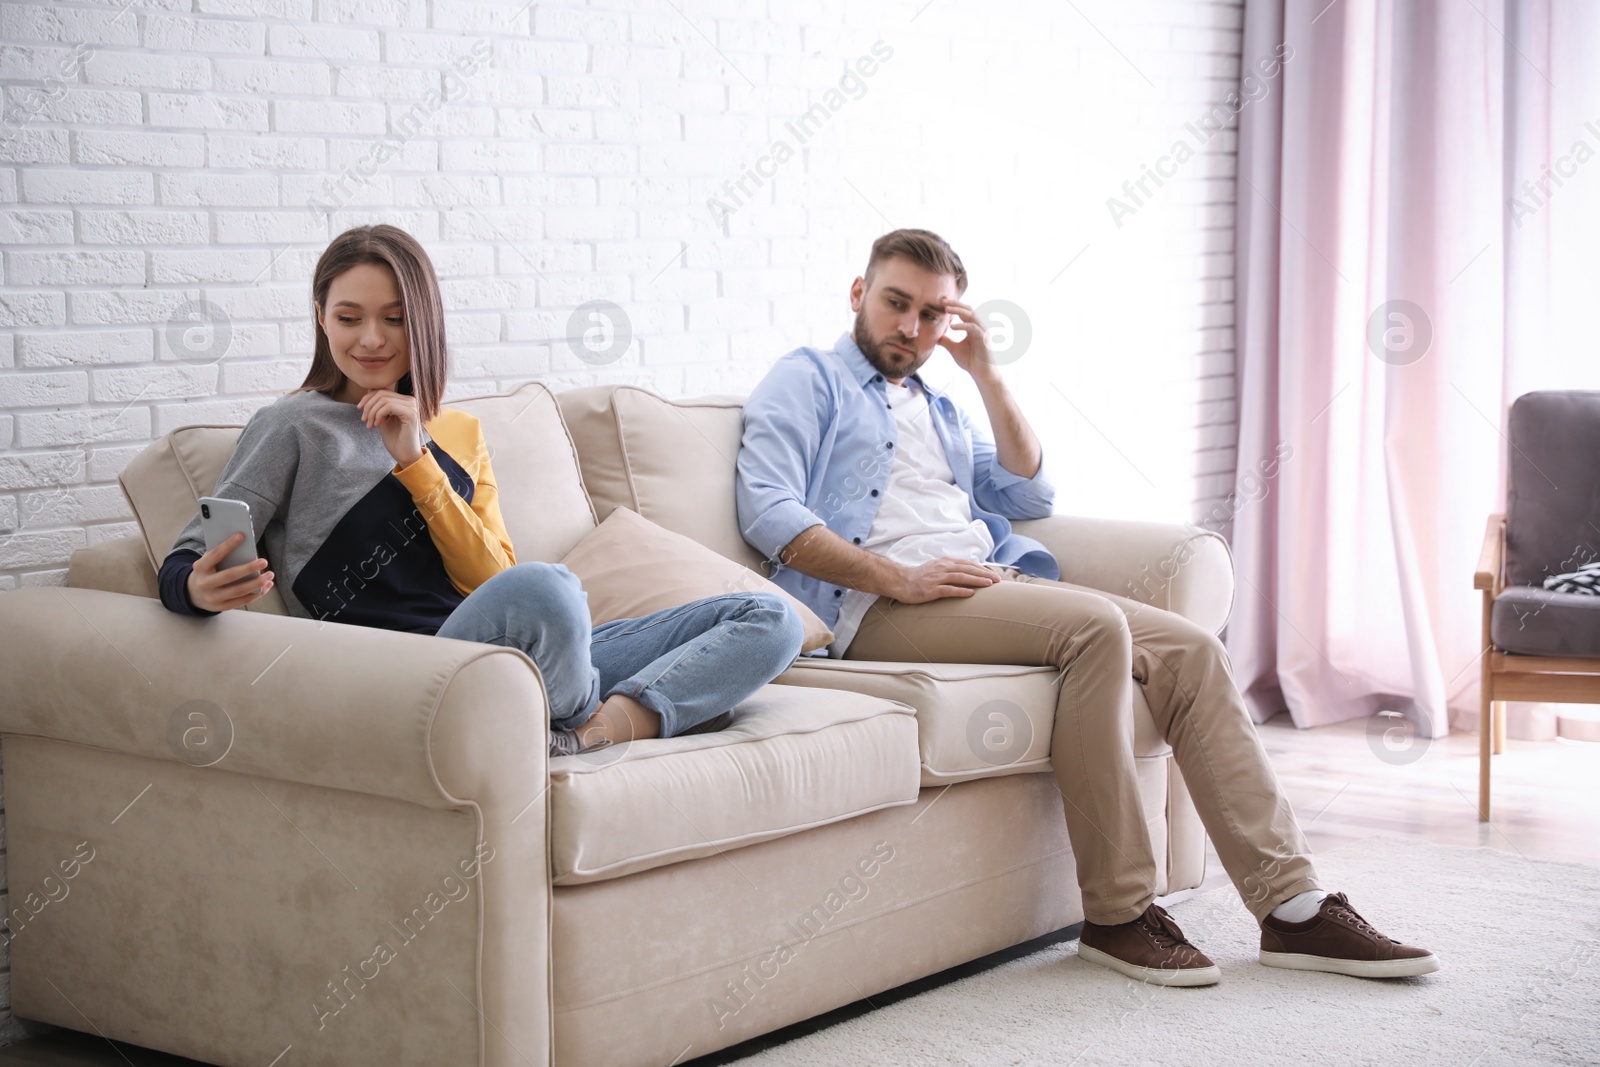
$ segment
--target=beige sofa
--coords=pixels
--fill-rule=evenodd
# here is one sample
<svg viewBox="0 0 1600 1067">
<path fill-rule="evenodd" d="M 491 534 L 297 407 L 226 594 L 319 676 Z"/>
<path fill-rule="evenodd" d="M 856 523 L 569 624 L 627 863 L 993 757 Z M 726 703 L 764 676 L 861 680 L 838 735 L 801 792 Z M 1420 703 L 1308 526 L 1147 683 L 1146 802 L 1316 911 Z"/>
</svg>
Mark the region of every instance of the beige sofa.
<svg viewBox="0 0 1600 1067">
<path fill-rule="evenodd" d="M 223 1064 L 650 1065 L 676 1064 L 1080 921 L 1081 909 L 1059 795 L 1046 760 L 1056 677 L 1049 668 L 803 661 L 745 703 L 727 732 L 637 744 L 603 758 L 546 759 L 544 691 L 531 660 L 515 650 L 273 615 L 273 602 L 205 621 L 167 613 L 155 598 L 154 564 L 218 476 L 238 429 L 190 427 L 155 442 L 122 477 L 146 535 L 77 552 L 67 587 L 0 593 L 0 698 L 14 1014 Z M 732 488 L 741 417 L 737 399 L 669 401 L 632 386 L 552 393 L 533 383 L 508 395 L 455 402 L 483 420 L 518 560 L 558 560 L 611 510 L 622 505 L 753 568 L 762 561 L 738 536 Z M 1232 604 L 1232 567 L 1223 541 L 1182 527 L 1057 517 L 1021 524 L 1059 555 L 1067 580 L 1126 593 L 1220 629 Z M 1166 892 L 1199 884 L 1205 837 L 1180 779 L 1141 702 L 1137 743 L 1141 793 Z"/>
</svg>

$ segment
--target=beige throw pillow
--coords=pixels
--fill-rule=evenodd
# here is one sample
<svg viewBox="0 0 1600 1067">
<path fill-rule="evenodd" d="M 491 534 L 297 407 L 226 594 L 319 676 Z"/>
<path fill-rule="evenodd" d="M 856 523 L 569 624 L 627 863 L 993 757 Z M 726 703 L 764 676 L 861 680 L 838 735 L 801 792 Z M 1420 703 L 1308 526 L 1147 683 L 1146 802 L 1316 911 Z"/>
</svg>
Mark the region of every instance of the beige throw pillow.
<svg viewBox="0 0 1600 1067">
<path fill-rule="evenodd" d="M 804 652 L 828 646 L 834 635 L 810 609 L 767 579 L 686 537 L 663 528 L 627 508 L 617 508 L 560 561 L 579 578 L 588 596 L 591 616 L 596 624 L 643 615 L 732 591 L 769 591 L 785 596 L 804 624 Z"/>
</svg>

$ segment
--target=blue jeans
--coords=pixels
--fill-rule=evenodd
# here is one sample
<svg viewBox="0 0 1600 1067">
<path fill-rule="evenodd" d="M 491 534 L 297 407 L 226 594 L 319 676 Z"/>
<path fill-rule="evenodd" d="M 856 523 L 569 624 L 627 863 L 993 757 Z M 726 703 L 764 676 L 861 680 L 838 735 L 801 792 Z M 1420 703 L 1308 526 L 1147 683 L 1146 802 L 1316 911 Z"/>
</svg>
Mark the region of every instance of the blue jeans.
<svg viewBox="0 0 1600 1067">
<path fill-rule="evenodd" d="M 732 592 L 642 616 L 593 626 L 585 594 L 577 577 L 560 564 L 524 563 L 507 569 L 477 588 L 448 618 L 436 636 L 518 648 L 532 657 L 545 682 L 553 728 L 576 729 L 590 718 L 603 700 L 617 693 L 630 697 L 661 716 L 661 737 L 673 737 L 728 710 L 789 667 L 800 652 L 803 635 L 800 619 L 781 595 L 762 592 Z"/>
</svg>

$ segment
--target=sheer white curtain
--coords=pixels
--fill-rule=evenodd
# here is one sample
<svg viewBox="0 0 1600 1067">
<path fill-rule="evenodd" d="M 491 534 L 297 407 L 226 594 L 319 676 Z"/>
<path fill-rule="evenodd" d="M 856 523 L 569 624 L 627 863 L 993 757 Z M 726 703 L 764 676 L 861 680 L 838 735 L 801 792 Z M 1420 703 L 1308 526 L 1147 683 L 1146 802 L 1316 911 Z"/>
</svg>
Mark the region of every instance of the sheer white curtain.
<svg viewBox="0 0 1600 1067">
<path fill-rule="evenodd" d="M 1599 4 L 1563 0 L 1246 0 L 1245 62 L 1285 45 L 1291 50 L 1273 92 L 1241 117 L 1236 250 L 1240 413 L 1239 480 L 1266 477 L 1265 495 L 1239 504 L 1232 527 L 1240 590 L 1227 641 L 1236 676 L 1258 720 L 1287 708 L 1301 727 L 1392 709 L 1409 715 L 1427 737 L 1476 722 L 1480 620 L 1471 581 L 1486 517 L 1503 505 L 1504 411 L 1515 396 L 1534 388 L 1600 388 L 1593 330 L 1600 223 Z"/>
</svg>

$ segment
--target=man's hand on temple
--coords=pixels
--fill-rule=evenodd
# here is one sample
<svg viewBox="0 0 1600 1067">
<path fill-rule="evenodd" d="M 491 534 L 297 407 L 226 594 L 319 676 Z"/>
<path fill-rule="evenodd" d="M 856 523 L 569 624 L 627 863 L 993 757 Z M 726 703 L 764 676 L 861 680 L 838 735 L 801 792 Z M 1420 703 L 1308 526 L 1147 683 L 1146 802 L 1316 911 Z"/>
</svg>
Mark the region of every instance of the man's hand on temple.
<svg viewBox="0 0 1600 1067">
<path fill-rule="evenodd" d="M 947 350 L 958 367 L 974 379 L 992 425 L 999 463 L 1004 469 L 1021 477 L 1032 478 L 1040 469 L 1042 454 L 1040 442 L 1005 383 L 997 365 L 991 360 L 986 329 L 971 306 L 947 297 L 941 305 L 953 318 L 949 328 L 965 332 L 961 341 L 953 340 L 947 331 L 935 342 Z"/>
<path fill-rule="evenodd" d="M 996 376 L 999 370 L 990 356 L 986 329 L 973 308 L 959 301 L 946 299 L 943 304 L 944 311 L 952 317 L 952 322 L 936 343 L 948 351 L 959 368 L 975 378 L 985 379 Z M 962 330 L 964 336 L 959 340 L 952 339 L 948 329 Z"/>
</svg>

